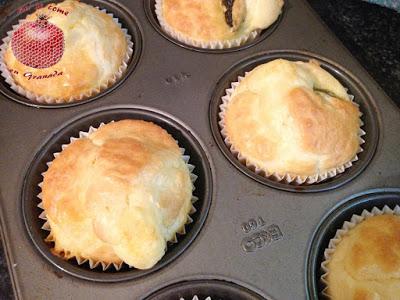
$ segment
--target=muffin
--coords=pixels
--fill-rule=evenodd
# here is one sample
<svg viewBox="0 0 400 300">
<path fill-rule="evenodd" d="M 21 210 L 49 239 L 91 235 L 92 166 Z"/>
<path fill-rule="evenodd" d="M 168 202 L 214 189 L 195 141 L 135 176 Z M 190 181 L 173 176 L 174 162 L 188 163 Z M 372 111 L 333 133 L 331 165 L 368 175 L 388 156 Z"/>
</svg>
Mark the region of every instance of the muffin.
<svg viewBox="0 0 400 300">
<path fill-rule="evenodd" d="M 283 5 L 283 0 L 261 0 L 257 1 L 249 0 L 211 0 L 207 1 L 197 0 L 156 0 L 156 11 L 157 17 L 162 28 L 166 33 L 184 43 L 194 46 L 205 48 L 218 49 L 234 47 L 245 43 L 255 38 L 260 31 L 267 28 L 275 22 L 281 13 Z"/>
<path fill-rule="evenodd" d="M 363 133 L 360 128 L 361 123 L 360 118 L 361 114 L 357 105 L 353 102 L 344 87 L 315 61 L 305 62 L 295 62 L 279 59 L 257 66 L 238 83 L 234 83 L 232 89 L 228 90 L 221 106 L 220 125 L 225 142 L 234 154 L 249 167 L 268 177 L 295 183 L 314 183 L 335 175 L 351 165 L 352 161 L 356 160 L 362 141 L 360 137 Z"/>
<path fill-rule="evenodd" d="M 126 32 L 112 15 L 87 4 L 72 0 L 67 0 L 60 3 L 51 3 L 29 15 L 11 32 L 2 47 L 1 58 L 2 72 L 13 89 L 32 100 L 40 102 L 61 103 L 84 99 L 98 93 L 113 84 L 122 74 L 126 68 L 126 64 L 132 52 L 132 42 Z"/>
<path fill-rule="evenodd" d="M 188 167 L 176 142 L 165 130 L 150 122 L 135 120 L 123 120 L 105 125 L 84 137 L 75 140 L 59 153 L 44 174 L 41 197 L 46 218 L 51 231 L 47 240 L 54 243 L 53 253 L 67 260 L 74 257 L 79 261 L 90 261 L 92 266 L 101 263 L 106 266 L 112 264 L 119 266 L 124 263 L 139 269 L 148 269 L 155 265 L 165 253 L 168 241 L 174 241 L 177 232 L 183 232 L 192 206 L 192 183 Z"/>
<path fill-rule="evenodd" d="M 326 267 L 328 271 L 324 280 L 327 286 L 326 293 L 331 300 L 371 299 L 390 300 L 399 299 L 400 291 L 400 241 L 399 237 L 400 227 L 400 217 L 396 215 L 386 214 L 369 217 L 342 234 L 327 262 Z"/>
</svg>

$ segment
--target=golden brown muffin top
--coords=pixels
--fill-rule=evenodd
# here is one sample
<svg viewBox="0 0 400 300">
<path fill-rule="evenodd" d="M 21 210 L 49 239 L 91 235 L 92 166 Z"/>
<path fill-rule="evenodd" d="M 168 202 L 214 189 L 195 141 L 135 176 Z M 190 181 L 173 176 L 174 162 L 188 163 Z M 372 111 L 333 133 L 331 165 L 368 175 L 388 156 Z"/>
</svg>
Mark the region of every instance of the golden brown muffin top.
<svg viewBox="0 0 400 300">
<path fill-rule="evenodd" d="M 43 15 L 47 17 L 50 24 L 54 25 L 63 32 L 64 48 L 62 58 L 55 64 L 46 68 L 34 68 L 24 64 L 17 59 L 13 52 L 11 41 L 5 55 L 4 60 L 16 84 L 35 95 L 48 97 L 66 102 L 71 98 L 77 98 L 105 85 L 114 78 L 122 64 L 127 53 L 127 41 L 124 33 L 112 17 L 90 5 L 73 0 L 67 0 L 60 3 L 51 3 L 27 16 L 21 26 L 27 22 L 33 23 L 38 21 L 38 16 Z"/>
<path fill-rule="evenodd" d="M 231 17 L 231 22 L 226 18 L 229 6 L 226 4 L 231 1 L 215 0 L 193 0 L 189 1 L 183 0 L 162 0 L 162 14 L 165 21 L 172 29 L 189 38 L 198 41 L 206 42 L 228 40 L 236 39 L 253 31 L 259 29 L 264 29 L 271 25 L 278 17 L 281 12 L 283 4 L 283 0 L 262 0 L 258 1 L 246 0 L 234 0 L 230 11 Z"/>
<path fill-rule="evenodd" d="M 328 270 L 327 279 L 328 287 L 327 291 L 331 298 L 337 300 L 345 299 L 352 300 L 368 300 L 378 299 L 382 300 L 397 299 L 400 294 L 400 217 L 393 215 L 382 215 L 371 217 L 363 221 L 348 232 L 337 245 L 327 265 Z"/>
<path fill-rule="evenodd" d="M 257 67 L 247 74 L 235 89 L 227 106 L 224 119 L 227 138 L 236 150 L 250 162 L 261 169 L 280 174 L 290 174 L 296 176 L 311 176 L 339 167 L 354 158 L 359 148 L 360 113 L 358 108 L 350 99 L 345 89 L 338 81 L 315 62 L 292 62 L 282 59 L 278 59 Z"/>
<path fill-rule="evenodd" d="M 150 268 L 164 255 L 166 242 L 174 238 L 175 233 L 184 226 L 191 206 L 192 186 L 189 171 L 176 142 L 165 130 L 150 122 L 131 120 L 124 120 L 105 125 L 85 138 L 76 139 L 56 157 L 45 174 L 42 189 L 43 206 L 50 224 L 52 237 L 55 242 L 55 253 L 68 253 L 67 258 L 75 256 L 104 262 L 117 263 L 123 261 L 140 269 Z"/>
</svg>

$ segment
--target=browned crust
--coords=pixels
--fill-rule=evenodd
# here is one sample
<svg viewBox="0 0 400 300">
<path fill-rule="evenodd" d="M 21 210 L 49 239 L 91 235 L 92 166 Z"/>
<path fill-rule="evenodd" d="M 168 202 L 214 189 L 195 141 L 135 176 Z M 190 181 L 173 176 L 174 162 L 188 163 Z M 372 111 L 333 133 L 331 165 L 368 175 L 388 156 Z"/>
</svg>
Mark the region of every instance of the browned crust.
<svg viewBox="0 0 400 300">
<path fill-rule="evenodd" d="M 55 5 L 70 13 L 66 16 L 48 9 L 49 6 L 55 6 L 54 2 L 44 7 L 27 16 L 25 21 L 35 21 L 38 14 L 43 13 L 50 17 L 49 22 L 56 25 L 63 31 L 65 43 L 63 56 L 58 63 L 51 67 L 44 69 L 37 69 L 29 67 L 19 62 L 14 55 L 10 45 L 6 51 L 4 60 L 8 68 L 17 72 L 12 72 L 13 78 L 17 84 L 27 91 L 39 96 L 45 96 L 66 101 L 71 98 L 77 98 L 88 93 L 101 85 L 107 83 L 117 72 L 123 61 L 126 54 L 127 46 L 125 35 L 110 16 L 89 5 L 75 1 L 65 1 Z M 30 79 L 23 74 L 31 73 L 37 77 L 56 73 L 63 75 L 42 79 Z M 100 57 L 97 53 L 104 53 Z M 102 45 L 106 51 L 101 50 Z"/>
<path fill-rule="evenodd" d="M 187 165 L 183 162 L 177 142 L 163 129 L 149 122 L 133 120 L 124 120 L 103 126 L 87 138 L 77 139 L 57 156 L 45 174 L 42 187 L 43 205 L 52 230 L 51 234 L 54 241 L 56 253 L 68 253 L 66 258 L 74 256 L 93 259 L 97 261 L 118 263 L 124 261 L 139 268 L 148 268 L 155 264 L 164 254 L 166 243 L 185 224 L 191 205 L 192 186 Z"/>
<path fill-rule="evenodd" d="M 369 218 L 357 225 L 344 236 L 337 246 L 332 256 L 328 265 L 329 272 L 327 277 L 328 287 L 328 292 L 332 299 L 378 299 L 396 299 L 400 292 L 400 217 L 392 215 L 382 215 Z"/>
<path fill-rule="evenodd" d="M 163 16 L 167 24 L 180 33 L 195 40 L 210 41 L 232 39 L 235 34 L 225 21 L 224 8 L 221 1 L 212 1 L 194 0 L 190 1 L 182 0 L 162 0 L 162 8 Z M 235 16 L 239 15 L 235 8 Z"/>
<path fill-rule="evenodd" d="M 276 60 L 269 63 L 259 66 L 249 73 L 234 91 L 225 113 L 225 126 L 228 138 L 236 150 L 251 163 L 262 169 L 283 175 L 288 174 L 296 176 L 311 176 L 322 173 L 341 166 L 354 158 L 359 148 L 360 114 L 358 107 L 350 101 L 343 87 L 328 73 L 318 66 L 315 62 L 305 63 L 296 63 L 283 60 Z M 313 90 L 310 81 L 316 86 L 348 98 L 341 98 L 323 95 Z"/>
</svg>

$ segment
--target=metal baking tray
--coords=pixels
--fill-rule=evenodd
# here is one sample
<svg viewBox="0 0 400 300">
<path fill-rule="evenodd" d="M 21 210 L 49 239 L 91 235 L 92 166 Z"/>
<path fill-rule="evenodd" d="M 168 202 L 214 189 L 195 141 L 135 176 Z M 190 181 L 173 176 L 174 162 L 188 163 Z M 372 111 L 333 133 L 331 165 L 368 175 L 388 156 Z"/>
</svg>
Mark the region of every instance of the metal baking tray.
<svg viewBox="0 0 400 300">
<path fill-rule="evenodd" d="M 130 32 L 135 42 L 135 51 L 126 75 L 117 84 L 98 96 L 73 105 L 33 105 L 10 90 L 4 80 L 0 78 L 0 161 L 1 169 L 0 178 L 1 232 L 15 295 L 19 299 L 110 299 L 191 299 L 196 295 L 202 300 L 209 296 L 213 299 L 318 299 L 321 290 L 319 266 L 323 249 L 336 230 L 347 217 L 361 209 L 400 204 L 400 158 L 400 110 L 332 34 L 311 9 L 305 0 L 286 0 L 284 12 L 278 21 L 250 45 L 236 49 L 208 51 L 181 45 L 161 32 L 153 11 L 154 0 L 120 1 L 82 0 L 113 13 Z M 168 130 L 188 152 L 197 175 L 195 195 L 199 198 L 192 223 L 188 225 L 186 235 L 179 236 L 177 244 L 169 245 L 166 255 L 154 268 L 144 271 L 126 268 L 120 271 L 95 269 L 91 270 L 85 265 L 62 261 L 50 254 L 49 247 L 43 240 L 45 233 L 41 228 L 38 187 L 45 164 L 69 137 L 100 123 L 124 118 L 138 118 L 153 121 Z M 295 60 L 316 59 L 350 90 L 363 113 L 365 136 L 364 150 L 353 167 L 331 180 L 311 186 L 294 186 L 270 181 L 245 168 L 232 157 L 221 140 L 217 122 L 220 97 L 229 82 L 258 64 L 280 57 Z M 19 20 L 34 9 L 38 2 L 16 1 L 1 20 L 0 39 Z"/>
</svg>

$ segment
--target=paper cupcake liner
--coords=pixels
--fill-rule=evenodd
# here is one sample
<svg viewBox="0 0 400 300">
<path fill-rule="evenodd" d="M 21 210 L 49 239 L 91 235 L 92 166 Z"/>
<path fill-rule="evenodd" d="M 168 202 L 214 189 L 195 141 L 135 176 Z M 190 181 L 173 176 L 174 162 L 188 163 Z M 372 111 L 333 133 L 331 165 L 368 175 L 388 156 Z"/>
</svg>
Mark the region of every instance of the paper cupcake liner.
<svg viewBox="0 0 400 300">
<path fill-rule="evenodd" d="M 195 296 L 191 299 L 194 300 L 201 300 L 197 295 L 193 295 Z M 210 296 L 209 296 L 204 299 L 205 300 L 212 300 Z M 185 298 L 181 298 L 183 297 L 179 298 L 179 300 L 185 300 Z"/>
<path fill-rule="evenodd" d="M 115 270 L 119 271 L 124 264 L 131 268 L 135 267 L 123 262 L 119 264 L 112 263 L 108 263 L 101 261 L 96 261 L 89 258 L 80 257 L 76 256 L 70 256 L 68 251 L 65 250 L 65 255 L 67 256 L 67 260 L 74 258 L 79 266 L 87 262 L 88 262 L 91 269 L 97 268 L 96 267 L 101 264 L 103 271 L 105 271 L 112 265 L 114 266 Z M 186 231 L 185 226 L 193 222 L 193 219 L 189 216 L 193 214 L 197 211 L 193 204 L 198 201 L 198 197 L 197 197 L 192 194 L 191 203 L 192 204 L 185 224 L 176 232 L 172 239 L 167 241 L 167 243 L 177 243 L 178 239 L 177 235 L 185 235 Z M 55 238 L 53 236 L 51 231 L 51 227 L 47 219 L 46 213 L 43 206 L 42 197 L 42 191 L 36 196 L 42 201 L 36 206 L 43 210 L 38 217 L 46 222 L 41 227 L 42 230 L 49 231 L 49 233 L 45 240 L 47 242 L 55 242 Z M 179 147 L 183 159 L 187 166 L 190 173 L 190 179 L 192 183 L 192 191 L 196 190 L 194 184 L 198 177 L 198 176 L 193 173 L 195 166 L 189 163 L 190 157 L 189 155 L 185 155 L 185 148 Z M 92 133 L 96 131 L 100 128 L 106 124 L 102 122 L 98 127 L 94 127 L 90 126 L 88 131 L 79 131 L 79 137 L 70 137 L 70 143 L 61 145 L 62 150 L 66 149 L 71 143 L 78 139 L 87 137 Z M 54 159 L 62 152 L 53 153 Z M 45 163 L 49 168 L 52 163 L 52 161 Z M 38 185 L 41 190 L 42 188 L 43 180 Z M 47 170 L 41 174 L 43 179 Z M 179 143 L 175 140 L 177 144 Z M 113 123 L 114 121 L 109 122 Z"/>
<path fill-rule="evenodd" d="M 335 235 L 329 242 L 328 248 L 324 252 L 324 260 L 321 264 L 321 268 L 323 272 L 321 276 L 321 281 L 324 286 L 322 293 L 325 296 L 329 298 L 327 277 L 329 273 L 328 265 L 333 254 L 337 246 L 341 241 L 343 237 L 347 235 L 349 231 L 365 220 L 374 216 L 383 215 L 393 215 L 400 216 L 400 206 L 397 205 L 392 209 L 386 205 L 382 209 L 376 208 L 378 207 L 373 207 L 371 211 L 363 209 L 361 215 L 353 214 L 350 221 L 345 221 L 341 229 L 337 230 Z"/>
<path fill-rule="evenodd" d="M 116 17 L 112 13 L 108 13 L 105 9 L 96 8 L 100 11 L 110 16 L 113 20 L 121 29 L 125 36 L 127 43 L 126 53 L 122 63 L 117 72 L 109 79 L 107 81 L 100 84 L 95 88 L 76 97 L 71 97 L 66 100 L 43 95 L 41 96 L 33 93 L 20 86 L 15 81 L 6 64 L 4 61 L 4 57 L 12 38 L 14 32 L 25 20 L 19 20 L 18 24 L 12 26 L 12 30 L 7 32 L 7 36 L 2 39 L 3 43 L 0 47 L 0 72 L 10 86 L 12 90 L 34 102 L 47 104 L 62 103 L 68 103 L 83 100 L 96 95 L 102 91 L 113 85 L 116 81 L 120 79 L 127 68 L 131 56 L 133 52 L 133 43 L 131 35 L 129 35 L 128 30 L 122 27 L 122 25 Z"/>
<path fill-rule="evenodd" d="M 261 30 L 255 30 L 238 38 L 229 40 L 223 40 L 207 41 L 197 40 L 189 37 L 177 31 L 168 24 L 165 20 L 162 11 L 162 0 L 156 0 L 155 5 L 155 12 L 160 25 L 162 28 L 168 35 L 177 40 L 188 45 L 200 48 L 207 49 L 225 49 L 229 48 L 238 47 L 253 40 L 260 34 Z"/>
<path fill-rule="evenodd" d="M 361 128 L 364 124 L 361 119 L 362 114 L 360 111 L 360 116 L 359 123 L 360 125 L 358 134 L 359 138 L 359 148 L 355 156 L 349 161 L 336 168 L 333 168 L 325 172 L 316 174 L 311 176 L 302 176 L 290 174 L 289 173 L 283 174 L 272 172 L 264 168 L 259 167 L 244 156 L 240 152 L 232 143 L 227 135 L 225 120 L 225 116 L 226 110 L 231 100 L 231 96 L 236 88 L 249 72 L 245 72 L 245 76 L 239 76 L 237 81 L 231 83 L 231 87 L 225 90 L 225 94 L 222 98 L 222 103 L 219 107 L 219 121 L 220 131 L 224 139 L 225 144 L 226 144 L 233 155 L 244 165 L 249 169 L 253 171 L 257 174 L 275 181 L 296 185 L 307 184 L 307 185 L 321 182 L 344 172 L 348 168 L 352 166 L 354 162 L 358 160 L 358 154 L 363 152 L 361 145 L 365 143 L 364 139 L 362 138 L 366 133 Z M 357 103 L 353 102 L 354 96 L 350 95 L 351 100 L 355 105 L 359 106 Z"/>
</svg>

